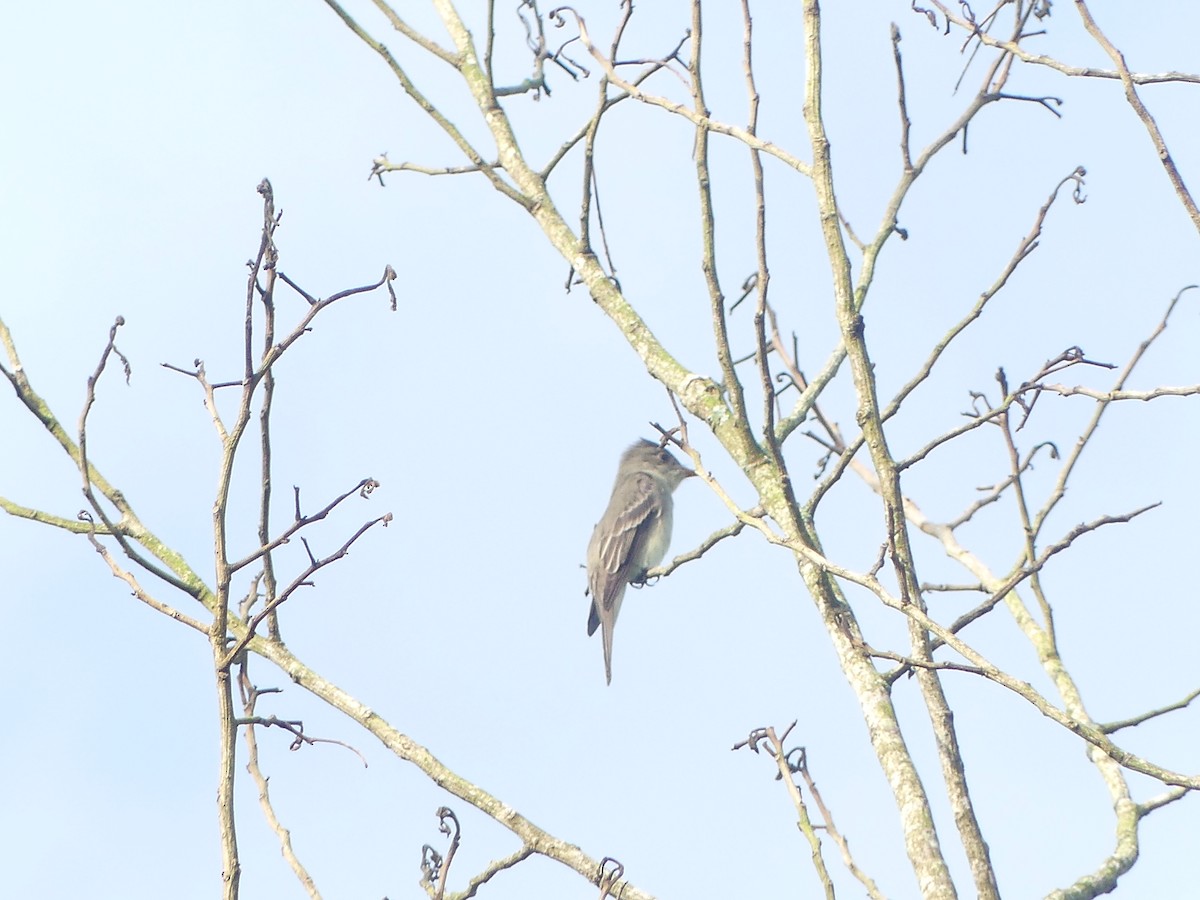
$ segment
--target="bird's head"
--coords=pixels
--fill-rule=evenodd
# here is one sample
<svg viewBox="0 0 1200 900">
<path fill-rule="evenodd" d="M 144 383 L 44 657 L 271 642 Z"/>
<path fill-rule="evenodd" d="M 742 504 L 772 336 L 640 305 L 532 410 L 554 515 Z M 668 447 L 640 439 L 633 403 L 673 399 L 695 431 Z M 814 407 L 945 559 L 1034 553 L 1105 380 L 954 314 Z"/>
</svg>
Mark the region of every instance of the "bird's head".
<svg viewBox="0 0 1200 900">
<path fill-rule="evenodd" d="M 625 453 L 622 459 L 622 469 L 627 464 L 636 471 L 643 471 L 663 482 L 673 491 L 683 480 L 696 474 L 693 470 L 682 465 L 671 452 L 659 444 L 643 439 L 631 446 Z"/>
</svg>

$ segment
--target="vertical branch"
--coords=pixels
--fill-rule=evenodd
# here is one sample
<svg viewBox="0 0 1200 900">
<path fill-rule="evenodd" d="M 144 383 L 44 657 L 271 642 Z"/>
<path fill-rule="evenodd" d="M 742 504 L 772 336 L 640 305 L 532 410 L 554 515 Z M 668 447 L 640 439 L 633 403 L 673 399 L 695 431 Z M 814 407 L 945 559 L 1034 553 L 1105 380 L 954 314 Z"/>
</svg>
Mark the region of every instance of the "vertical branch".
<svg viewBox="0 0 1200 900">
<path fill-rule="evenodd" d="M 700 202 L 700 220 L 703 251 L 702 268 L 710 299 L 716 348 L 723 381 L 728 393 L 734 417 L 740 423 L 748 423 L 743 388 L 735 370 L 730 349 L 724 297 L 718 280 L 715 245 L 715 229 L 711 190 L 711 175 L 708 163 L 709 129 L 703 124 L 697 124 L 694 151 Z M 689 63 L 690 85 L 693 102 L 697 115 L 705 121 L 709 120 L 709 111 L 705 103 L 701 68 L 702 50 L 702 16 L 700 0 L 692 0 L 692 51 Z"/>
<path fill-rule="evenodd" d="M 891 31 L 891 39 L 893 47 L 893 57 L 897 75 L 898 93 L 898 104 L 901 123 L 900 145 L 904 172 L 909 173 L 913 168 L 910 145 L 910 139 L 911 121 L 908 114 L 906 92 L 902 60 L 899 46 L 901 37 L 898 27 L 892 22 Z"/>
<path fill-rule="evenodd" d="M 1024 471 L 1013 435 L 1009 411 L 1007 409 L 997 417 L 997 423 L 1001 429 L 1010 463 L 1011 483 L 1024 537 L 1025 565 L 1032 566 L 1037 561 L 1036 536 L 1029 510 L 1029 506 L 1024 487 L 1023 476 Z M 1030 586 L 1039 602 L 1043 614 L 1045 639 L 1057 653 L 1057 647 L 1052 610 L 1041 588 L 1040 570 L 1034 570 L 1030 577 Z M 1006 397 L 1009 393 L 1001 374 L 1001 387 Z"/>
<path fill-rule="evenodd" d="M 607 237 L 604 231 L 595 165 L 595 144 L 601 120 L 610 103 L 608 96 L 609 80 L 606 74 L 602 74 L 599 81 L 596 111 L 586 127 L 583 160 L 580 227 L 580 244 L 584 249 L 594 253 L 590 234 L 592 198 L 595 197 L 596 212 L 609 273 L 615 277 L 616 273 L 615 266 L 608 251 Z M 622 35 L 633 12 L 633 4 L 622 5 L 621 18 L 614 34 L 610 55 L 615 58 Z"/>
<path fill-rule="evenodd" d="M 1104 782 L 1114 809 L 1117 835 L 1116 847 L 1097 873 L 1086 875 L 1068 888 L 1049 895 L 1055 898 L 1091 897 L 1113 889 L 1119 877 L 1130 869 L 1136 861 L 1139 851 L 1138 815 L 1136 804 L 1132 801 L 1127 779 L 1118 764 L 1107 754 L 1094 746 L 1088 748 L 1088 755 Z M 1118 374 L 1109 393 L 1097 401 L 1091 417 L 1080 434 L 1063 464 L 1050 495 L 1027 526 L 1034 539 L 1040 534 L 1048 517 L 1065 495 L 1068 481 L 1117 392 L 1121 390 L 1155 341 L 1164 333 L 1173 312 L 1187 288 L 1183 288 L 1170 302 L 1163 316 L 1149 336 L 1141 342 Z M 1006 593 L 1005 603 L 1016 622 L 1037 653 L 1041 665 L 1053 681 L 1063 703 L 1064 710 L 1076 721 L 1090 725 L 1095 723 L 1084 704 L 1081 691 L 1064 664 L 1055 641 L 1053 631 L 1040 629 L 1014 590 Z M 987 574 L 981 563 L 972 558 L 976 570 Z M 985 586 L 999 581 L 993 578 L 991 582 L 981 579 Z"/>
<path fill-rule="evenodd" d="M 1015 622 L 1037 652 L 1040 664 L 1051 679 L 1063 702 L 1063 708 L 1072 731 L 1085 734 L 1089 729 L 1098 728 L 1084 705 L 1080 691 L 1044 630 L 1035 622 L 1011 582 L 997 576 L 974 554 L 960 545 L 952 527 L 935 524 L 926 519 L 917 506 L 910 503 L 907 507 L 907 514 L 915 526 L 939 540 L 949 556 L 957 560 L 978 578 L 984 590 L 1003 599 Z M 1068 889 L 1053 892 L 1047 896 L 1060 900 L 1091 898 L 1114 889 L 1119 876 L 1130 869 L 1136 861 L 1139 853 L 1137 805 L 1132 801 L 1126 779 L 1110 747 L 1101 747 L 1093 741 L 1087 748 L 1088 758 L 1097 768 L 1111 799 L 1116 820 L 1117 841 L 1115 850 L 1104 863 L 1099 875 L 1086 875 Z"/>
<path fill-rule="evenodd" d="M 233 701 L 231 671 L 229 664 L 225 662 L 231 576 L 227 550 L 225 517 L 234 449 L 227 440 L 224 448 L 221 484 L 214 510 L 214 537 L 216 580 L 216 606 L 209 632 L 210 649 L 213 655 L 218 718 L 219 756 L 217 787 L 218 826 L 222 857 L 223 897 L 227 900 L 238 900 L 240 884 L 240 861 L 237 841 L 234 803 L 237 724 Z"/>
<path fill-rule="evenodd" d="M 264 223 L 258 252 L 252 265 L 246 293 L 244 329 L 244 378 L 247 384 L 251 379 L 254 371 L 253 352 L 253 322 L 254 300 L 258 284 L 258 277 L 264 266 L 268 271 L 268 276 L 273 282 L 274 274 L 274 262 L 273 233 L 276 223 L 273 193 L 269 180 L 264 178 L 257 188 L 264 201 Z"/>
<path fill-rule="evenodd" d="M 250 418 L 253 395 L 264 374 L 255 372 L 253 360 L 253 313 L 259 273 L 265 266 L 273 284 L 274 262 L 273 232 L 277 224 L 272 187 L 265 177 L 257 188 L 264 201 L 263 228 L 259 251 L 248 278 L 245 329 L 245 371 L 237 418 L 223 440 L 221 464 L 213 513 L 216 603 L 209 635 L 214 664 L 217 695 L 220 748 L 217 799 L 225 895 L 226 900 L 236 900 L 239 891 L 240 871 L 234 811 L 234 769 L 236 758 L 237 725 L 233 699 L 232 660 L 228 657 L 226 645 L 229 629 L 230 590 L 233 572 L 228 555 L 227 514 L 233 467 L 237 450 Z M 272 360 L 282 350 L 269 343 L 264 350 L 264 360 Z M 264 365 L 266 375 L 270 374 L 269 365 Z M 270 489 L 264 489 L 267 499 Z"/>
<path fill-rule="evenodd" d="M 493 59 L 495 32 L 495 0 L 487 0 L 487 26 L 486 40 L 483 61 L 483 68 L 489 84 L 494 94 L 495 86 L 495 81 L 493 69 Z"/>
<path fill-rule="evenodd" d="M 902 599 L 917 605 L 921 600 L 908 542 L 897 470 L 885 442 L 871 363 L 864 338 L 864 324 L 854 292 L 850 264 L 840 226 L 834 186 L 829 138 L 825 132 L 822 109 L 822 69 L 820 12 L 818 0 L 804 0 L 806 71 L 804 115 L 813 151 L 812 169 L 821 225 L 833 275 L 836 310 L 859 403 L 858 418 L 883 490 L 887 532 Z M 923 672 L 921 686 L 935 732 L 944 775 L 980 897 L 998 897 L 987 851 L 972 810 L 949 709 L 934 671 Z M 926 897 L 952 897 L 956 894 L 940 847 L 924 789 L 907 753 L 887 772 L 903 812 L 906 848 Z M 914 655 L 929 658 L 928 636 L 909 620 Z"/>
<path fill-rule="evenodd" d="M 218 824 L 222 858 L 223 897 L 227 900 L 238 900 L 240 885 L 240 866 L 234 809 L 234 789 L 236 750 L 236 717 L 233 704 L 230 668 L 218 666 L 216 672 L 220 751 L 217 792 Z M 210 629 L 210 640 L 214 645 L 214 658 L 219 660 L 224 649 L 223 635 L 219 640 Z"/>
<path fill-rule="evenodd" d="M 805 532 L 805 539 L 809 546 L 817 545 L 817 535 L 810 522 L 800 526 L 801 516 L 781 448 L 781 439 L 776 428 L 777 397 L 769 357 L 778 334 L 774 324 L 774 314 L 768 302 L 770 274 L 767 260 L 765 182 L 761 153 L 756 147 L 749 147 L 754 186 L 755 206 L 756 305 L 754 314 L 755 356 L 763 394 L 763 442 L 773 470 L 775 484 L 781 495 L 781 501 L 793 524 L 793 530 Z M 748 99 L 748 117 L 747 132 L 752 136 L 756 135 L 760 97 L 757 90 L 753 67 L 753 23 L 748 0 L 742 0 L 743 24 L 743 63 Z M 767 334 L 767 319 L 771 320 L 773 338 L 769 341 Z M 803 390 L 803 384 L 798 381 L 797 390 Z"/>
<path fill-rule="evenodd" d="M 259 535 L 260 546 L 270 546 L 270 504 L 272 495 L 270 421 L 274 384 L 273 375 L 269 370 L 263 382 L 263 404 L 260 413 L 261 455 L 261 479 Z M 273 564 L 273 551 L 267 550 L 263 555 L 263 575 L 264 603 L 269 606 L 276 597 L 277 581 Z M 268 632 L 271 638 L 278 641 L 281 637 L 277 611 L 272 611 L 268 618 Z"/>
<path fill-rule="evenodd" d="M 766 253 L 766 239 L 765 184 L 760 152 L 752 146 L 749 150 L 755 191 L 756 308 L 754 318 L 756 364 L 759 371 L 763 393 L 764 443 L 774 465 L 782 474 L 784 466 L 775 427 L 776 415 L 776 395 L 771 374 L 766 327 L 768 287 L 770 278 Z M 760 97 L 757 91 L 753 70 L 753 29 L 748 0 L 742 0 L 743 24 L 743 64 L 748 96 L 748 117 L 747 132 L 753 136 L 756 132 Z"/>
<path fill-rule="evenodd" d="M 111 355 L 116 354 L 123 363 L 127 384 L 130 377 L 130 366 L 127 360 L 115 346 L 117 330 L 125 324 L 124 316 L 117 316 L 109 332 L 109 336 L 96 369 L 88 379 L 84 405 L 80 416 L 78 428 L 78 454 L 77 463 L 82 479 L 82 492 L 108 532 L 118 539 L 124 548 L 128 547 L 118 529 L 104 510 L 94 492 L 92 478 L 93 468 L 89 461 L 87 451 L 87 420 L 96 398 L 96 389 Z M 124 520 L 127 510 L 122 501 L 118 501 L 115 494 L 106 492 L 107 496 L 118 508 Z"/>
<path fill-rule="evenodd" d="M 259 416 L 260 430 L 260 475 L 261 483 L 258 537 L 260 546 L 269 547 L 271 542 L 270 507 L 272 492 L 272 463 L 270 422 L 275 382 L 272 368 L 267 368 L 262 380 L 263 400 Z M 273 240 L 273 232 L 278 223 L 270 203 L 264 215 L 264 239 L 257 258 L 252 286 L 257 284 L 257 274 L 260 268 L 265 272 L 265 282 L 260 291 L 264 314 L 262 353 L 264 360 L 275 345 L 275 321 L 274 290 L 277 272 L 278 252 Z M 277 582 L 273 565 L 273 553 L 268 549 L 263 556 L 263 574 L 264 602 L 268 607 L 276 596 Z M 271 611 L 268 622 L 269 633 L 272 639 L 281 639 L 277 612 Z"/>
<path fill-rule="evenodd" d="M 607 84 L 602 76 L 600 87 L 600 97 L 597 111 L 588 125 L 584 142 L 582 176 L 579 241 L 582 248 L 591 253 L 595 253 L 591 240 L 591 213 L 594 179 L 594 160 L 595 142 L 606 97 Z M 568 273 L 568 290 L 574 274 L 573 270 Z"/>
</svg>

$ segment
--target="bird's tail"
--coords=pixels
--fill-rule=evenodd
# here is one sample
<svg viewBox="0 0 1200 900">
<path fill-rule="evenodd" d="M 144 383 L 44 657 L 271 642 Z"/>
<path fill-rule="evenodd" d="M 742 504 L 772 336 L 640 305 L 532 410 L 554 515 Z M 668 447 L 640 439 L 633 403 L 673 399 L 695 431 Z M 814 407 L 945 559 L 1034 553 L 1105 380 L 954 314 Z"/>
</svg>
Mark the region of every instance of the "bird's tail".
<svg viewBox="0 0 1200 900">
<path fill-rule="evenodd" d="M 602 633 L 606 678 L 606 683 L 611 686 L 611 661 L 613 641 L 613 630 L 612 623 L 605 622 Z"/>
<path fill-rule="evenodd" d="M 603 624 L 602 636 L 607 683 L 611 685 L 611 664 L 612 644 L 613 638 L 612 633 L 614 622 L 602 622 L 596 603 L 593 599 L 589 614 L 587 633 L 590 637 Z"/>
</svg>

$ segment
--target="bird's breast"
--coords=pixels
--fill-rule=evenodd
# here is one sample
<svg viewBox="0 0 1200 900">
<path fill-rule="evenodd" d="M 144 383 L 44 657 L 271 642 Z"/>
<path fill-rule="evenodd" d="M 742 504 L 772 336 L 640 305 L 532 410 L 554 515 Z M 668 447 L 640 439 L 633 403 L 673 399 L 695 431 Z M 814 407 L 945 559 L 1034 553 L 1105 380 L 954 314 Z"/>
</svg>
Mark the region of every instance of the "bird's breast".
<svg viewBox="0 0 1200 900">
<path fill-rule="evenodd" d="M 641 553 L 631 575 L 637 575 L 649 568 L 655 567 L 665 558 L 670 542 L 672 527 L 672 500 L 669 493 L 663 492 L 660 514 L 647 523 L 644 537 L 640 544 Z"/>
</svg>

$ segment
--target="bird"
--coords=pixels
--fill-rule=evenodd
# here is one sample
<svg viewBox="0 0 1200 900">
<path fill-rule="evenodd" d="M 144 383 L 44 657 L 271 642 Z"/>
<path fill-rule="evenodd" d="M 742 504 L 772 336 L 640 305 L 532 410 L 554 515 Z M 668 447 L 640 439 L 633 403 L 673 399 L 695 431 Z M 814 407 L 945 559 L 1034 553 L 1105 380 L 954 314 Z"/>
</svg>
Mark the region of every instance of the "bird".
<svg viewBox="0 0 1200 900">
<path fill-rule="evenodd" d="M 672 493 L 683 481 L 697 473 L 678 462 L 661 444 L 642 439 L 630 446 L 622 455 L 608 507 L 594 529 L 587 550 L 588 592 L 592 596 L 587 629 L 589 637 L 602 627 L 606 682 L 610 685 L 613 632 L 627 585 L 644 583 L 646 572 L 663 561 L 670 542 L 673 514 Z"/>
</svg>

